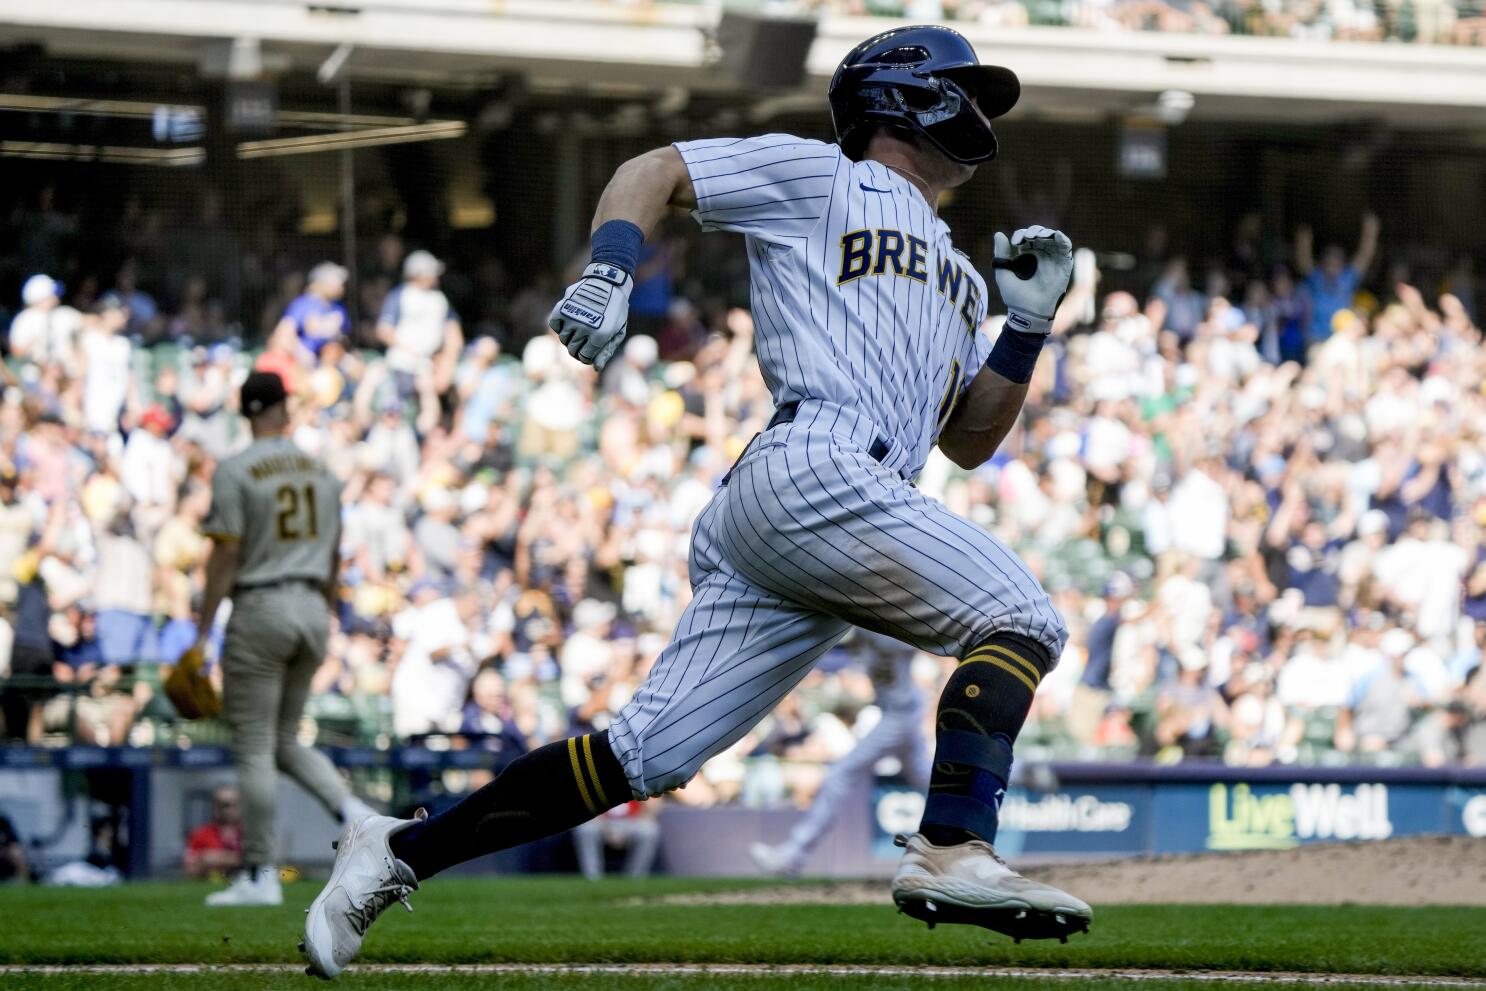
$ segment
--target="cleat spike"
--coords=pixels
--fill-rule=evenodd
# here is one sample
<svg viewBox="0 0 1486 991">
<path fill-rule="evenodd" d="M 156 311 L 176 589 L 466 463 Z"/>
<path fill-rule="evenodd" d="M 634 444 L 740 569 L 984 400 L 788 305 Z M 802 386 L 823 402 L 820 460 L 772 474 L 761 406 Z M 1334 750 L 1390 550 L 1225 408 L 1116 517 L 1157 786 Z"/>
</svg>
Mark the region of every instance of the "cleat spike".
<svg viewBox="0 0 1486 991">
<path fill-rule="evenodd" d="M 932 930 L 936 928 L 936 923 L 932 922 L 927 922 L 926 924 L 928 929 L 932 931 Z"/>
<path fill-rule="evenodd" d="M 338 850 L 339 843 L 338 839 L 336 840 L 332 840 L 331 845 L 332 850 Z"/>
<path fill-rule="evenodd" d="M 297 945 L 298 950 L 301 954 L 306 952 L 306 945 L 304 940 L 300 940 Z"/>
<path fill-rule="evenodd" d="M 1067 935 L 1060 935 L 1059 938 L 1060 944 L 1066 945 L 1068 941 Z"/>
<path fill-rule="evenodd" d="M 1015 945 L 1020 945 L 1023 939 L 1019 936 L 1015 936 L 1013 939 Z"/>
</svg>

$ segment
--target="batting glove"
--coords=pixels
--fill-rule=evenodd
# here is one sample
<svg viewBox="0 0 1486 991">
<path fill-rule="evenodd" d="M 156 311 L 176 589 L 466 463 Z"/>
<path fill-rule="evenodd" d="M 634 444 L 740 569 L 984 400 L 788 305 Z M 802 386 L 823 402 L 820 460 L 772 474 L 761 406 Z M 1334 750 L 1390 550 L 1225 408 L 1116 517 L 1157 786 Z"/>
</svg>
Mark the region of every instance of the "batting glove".
<svg viewBox="0 0 1486 991">
<path fill-rule="evenodd" d="M 572 356 L 585 363 L 602 369 L 624 339 L 627 328 L 629 298 L 634 284 L 631 276 L 618 267 L 603 263 L 590 263 L 579 281 L 571 285 L 549 315 L 549 325 Z"/>
<path fill-rule="evenodd" d="M 1062 232 L 1037 226 L 1015 231 L 1010 239 L 998 231 L 994 238 L 994 256 L 1003 260 L 1027 253 L 1035 255 L 1039 264 L 1032 276 L 1024 281 L 1009 269 L 995 269 L 996 284 L 1008 311 L 1006 326 L 1019 332 L 1045 335 L 1050 333 L 1053 316 L 1060 301 L 1067 291 L 1073 267 L 1071 240 Z"/>
</svg>

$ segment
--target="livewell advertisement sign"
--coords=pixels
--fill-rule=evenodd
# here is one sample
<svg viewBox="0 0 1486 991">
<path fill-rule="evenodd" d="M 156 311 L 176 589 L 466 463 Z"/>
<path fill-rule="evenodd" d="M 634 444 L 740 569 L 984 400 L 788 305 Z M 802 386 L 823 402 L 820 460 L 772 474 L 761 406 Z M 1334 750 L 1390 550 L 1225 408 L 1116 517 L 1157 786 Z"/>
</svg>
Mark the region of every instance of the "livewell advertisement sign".
<svg viewBox="0 0 1486 991">
<path fill-rule="evenodd" d="M 1363 781 L 1355 784 L 1299 782 L 1289 783 L 1249 783 L 1240 781 L 1195 785 L 1155 785 L 1155 850 L 1232 850 L 1285 849 L 1308 843 L 1384 839 L 1397 835 L 1458 832 L 1449 821 L 1444 787 Z"/>
</svg>

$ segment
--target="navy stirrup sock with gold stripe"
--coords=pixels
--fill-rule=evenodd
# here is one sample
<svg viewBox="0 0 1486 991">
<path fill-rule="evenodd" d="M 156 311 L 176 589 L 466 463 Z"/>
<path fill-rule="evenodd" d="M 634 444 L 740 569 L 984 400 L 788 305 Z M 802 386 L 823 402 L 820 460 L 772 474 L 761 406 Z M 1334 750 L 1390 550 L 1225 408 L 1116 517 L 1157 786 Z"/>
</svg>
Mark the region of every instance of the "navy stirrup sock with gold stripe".
<svg viewBox="0 0 1486 991">
<path fill-rule="evenodd" d="M 936 724 L 936 752 L 920 832 L 935 845 L 954 845 L 974 838 L 994 842 L 1001 802 L 1010 778 L 1013 744 L 1030 710 L 1035 690 L 1052 662 L 1045 648 L 1036 642 L 1016 634 L 997 634 L 962 658 L 941 695 Z"/>
<path fill-rule="evenodd" d="M 514 760 L 493 781 L 443 812 L 396 834 L 391 841 L 392 854 L 410 866 L 420 881 L 453 865 L 570 829 L 632 799 L 633 795 L 627 778 L 604 733 L 587 735 L 547 744 Z"/>
</svg>

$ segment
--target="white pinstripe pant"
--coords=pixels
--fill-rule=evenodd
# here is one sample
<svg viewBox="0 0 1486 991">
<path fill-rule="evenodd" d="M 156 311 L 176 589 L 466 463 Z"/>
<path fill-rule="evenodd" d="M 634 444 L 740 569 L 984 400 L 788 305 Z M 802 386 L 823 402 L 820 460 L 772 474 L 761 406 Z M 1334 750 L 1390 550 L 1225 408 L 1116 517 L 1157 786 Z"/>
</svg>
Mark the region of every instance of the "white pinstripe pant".
<svg viewBox="0 0 1486 991">
<path fill-rule="evenodd" d="M 833 405 L 808 400 L 794 422 L 770 429 L 758 438 L 693 526 L 690 569 L 695 596 L 645 682 L 610 725 L 610 740 L 638 798 L 653 796 L 685 784 L 708 758 L 732 745 L 780 701 L 853 625 L 898 638 L 928 653 L 959 657 L 997 633 L 1013 632 L 1041 642 L 1056 660 L 1066 639 L 1066 628 L 1038 582 L 1019 559 L 988 532 L 951 512 L 865 453 L 875 435 L 872 425 Z"/>
</svg>

